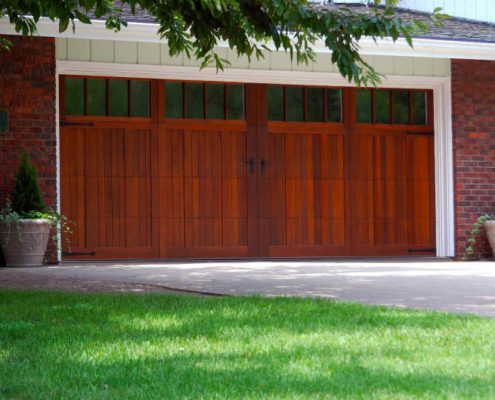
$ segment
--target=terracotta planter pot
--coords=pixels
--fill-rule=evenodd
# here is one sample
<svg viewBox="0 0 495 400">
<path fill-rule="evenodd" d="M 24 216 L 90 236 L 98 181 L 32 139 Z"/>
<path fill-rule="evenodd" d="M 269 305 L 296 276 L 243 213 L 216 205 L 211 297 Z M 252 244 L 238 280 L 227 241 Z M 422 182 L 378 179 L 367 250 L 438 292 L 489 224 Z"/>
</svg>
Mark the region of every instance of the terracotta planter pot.
<svg viewBox="0 0 495 400">
<path fill-rule="evenodd" d="M 0 221 L 0 243 L 6 262 L 7 267 L 29 267 L 42 265 L 48 242 L 51 226 L 49 221 L 45 219 L 23 219 L 17 222 L 10 222 Z"/>
<path fill-rule="evenodd" d="M 486 231 L 488 240 L 492 251 L 492 255 L 494 255 L 495 257 L 495 220 L 484 221 L 483 225 Z"/>
</svg>

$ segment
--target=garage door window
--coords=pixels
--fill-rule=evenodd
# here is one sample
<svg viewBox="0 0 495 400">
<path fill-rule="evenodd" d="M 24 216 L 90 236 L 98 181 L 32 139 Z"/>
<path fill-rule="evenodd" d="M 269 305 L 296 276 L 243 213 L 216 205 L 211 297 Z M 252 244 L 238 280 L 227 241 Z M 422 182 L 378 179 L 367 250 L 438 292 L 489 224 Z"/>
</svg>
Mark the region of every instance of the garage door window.
<svg viewBox="0 0 495 400">
<path fill-rule="evenodd" d="M 268 121 L 307 122 L 329 122 L 338 123 L 342 122 L 342 102 L 341 89 L 313 87 L 291 86 L 269 86 L 267 91 L 268 117 Z"/>
<path fill-rule="evenodd" d="M 67 77 L 64 82 L 65 88 L 65 114 L 70 115 L 135 117 L 150 117 L 150 96 L 149 81 L 141 80 L 127 80 L 95 78 L 73 78 Z"/>
<path fill-rule="evenodd" d="M 356 119 L 357 123 L 366 124 L 386 124 L 426 126 L 428 124 L 427 101 L 427 93 L 423 91 L 399 90 L 358 89 L 356 93 Z"/>
<path fill-rule="evenodd" d="M 228 120 L 243 120 L 245 115 L 244 85 L 238 84 L 194 83 L 170 81 L 164 82 L 165 90 L 165 114 L 166 118 L 174 118 Z"/>
</svg>

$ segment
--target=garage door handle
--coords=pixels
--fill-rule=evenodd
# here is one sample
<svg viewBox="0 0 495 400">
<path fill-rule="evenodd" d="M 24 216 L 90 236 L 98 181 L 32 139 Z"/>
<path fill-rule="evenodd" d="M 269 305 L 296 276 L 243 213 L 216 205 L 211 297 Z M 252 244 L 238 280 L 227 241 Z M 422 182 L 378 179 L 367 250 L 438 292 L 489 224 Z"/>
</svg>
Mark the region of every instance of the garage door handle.
<svg viewBox="0 0 495 400">
<path fill-rule="evenodd" d="M 255 171 L 255 161 L 253 157 L 252 157 L 245 163 L 249 165 L 249 171 L 250 173 L 254 173 Z"/>
<path fill-rule="evenodd" d="M 260 162 L 260 170 L 261 174 L 265 174 L 264 173 L 266 169 L 266 166 L 270 164 L 271 163 L 267 162 L 263 157 Z"/>
</svg>

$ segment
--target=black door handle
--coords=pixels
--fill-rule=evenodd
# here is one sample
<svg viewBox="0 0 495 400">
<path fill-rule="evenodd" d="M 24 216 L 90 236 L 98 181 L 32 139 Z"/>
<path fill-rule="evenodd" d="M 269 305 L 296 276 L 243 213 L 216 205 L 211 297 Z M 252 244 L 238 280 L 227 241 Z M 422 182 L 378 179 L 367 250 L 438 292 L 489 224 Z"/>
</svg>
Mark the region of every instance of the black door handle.
<svg viewBox="0 0 495 400">
<path fill-rule="evenodd" d="M 265 174 L 264 173 L 266 169 L 266 166 L 270 164 L 271 163 L 267 162 L 263 157 L 260 162 L 260 170 L 261 174 Z"/>
<path fill-rule="evenodd" d="M 250 173 L 254 173 L 255 171 L 255 161 L 253 157 L 252 157 L 245 163 L 249 165 L 249 171 Z"/>
</svg>

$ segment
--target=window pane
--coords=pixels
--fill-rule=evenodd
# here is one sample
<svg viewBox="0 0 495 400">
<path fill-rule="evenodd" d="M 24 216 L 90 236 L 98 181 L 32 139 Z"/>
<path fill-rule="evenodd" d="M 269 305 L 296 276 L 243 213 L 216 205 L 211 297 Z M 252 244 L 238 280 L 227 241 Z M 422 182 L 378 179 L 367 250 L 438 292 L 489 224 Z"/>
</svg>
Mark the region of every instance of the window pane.
<svg viewBox="0 0 495 400">
<path fill-rule="evenodd" d="M 240 120 L 244 119 L 244 85 L 228 85 L 228 119 L 233 120 Z"/>
<path fill-rule="evenodd" d="M 225 119 L 225 110 L 224 106 L 225 102 L 224 91 L 224 84 L 206 84 L 207 96 L 207 119 Z"/>
<path fill-rule="evenodd" d="M 427 115 L 426 108 L 427 110 L 426 92 L 412 92 L 412 100 L 413 116 L 412 114 L 413 121 L 412 121 L 414 125 L 427 125 Z"/>
<path fill-rule="evenodd" d="M 326 89 L 327 115 L 327 122 L 342 122 L 341 101 L 341 89 Z"/>
<path fill-rule="evenodd" d="M 409 124 L 409 91 L 394 91 L 394 124 Z"/>
<path fill-rule="evenodd" d="M 87 89 L 88 101 L 88 115 L 102 116 L 106 115 L 106 79 L 87 79 L 87 83 L 88 87 Z"/>
<path fill-rule="evenodd" d="M 323 105 L 323 88 L 307 88 L 307 122 L 324 122 Z"/>
<path fill-rule="evenodd" d="M 185 83 L 186 101 L 186 118 L 197 118 L 204 119 L 204 101 L 203 84 L 197 83 Z"/>
<path fill-rule="evenodd" d="M 268 114 L 268 120 L 273 121 L 284 121 L 284 90 L 283 86 L 269 86 L 267 90 Z"/>
<path fill-rule="evenodd" d="M 0 133 L 4 133 L 7 132 L 8 126 L 8 115 L 6 110 L 1 110 L 0 108 Z"/>
<path fill-rule="evenodd" d="M 128 116 L 128 80 L 110 80 L 109 83 L 110 96 L 109 113 L 110 116 Z"/>
<path fill-rule="evenodd" d="M 356 101 L 356 117 L 358 123 L 372 123 L 371 90 L 359 89 L 358 88 L 356 96 L 357 96 Z"/>
<path fill-rule="evenodd" d="M 304 121 L 304 91 L 302 87 L 287 86 L 287 121 Z"/>
<path fill-rule="evenodd" d="M 390 90 L 375 90 L 375 122 L 379 124 L 391 124 L 390 99 Z"/>
<path fill-rule="evenodd" d="M 138 117 L 149 117 L 150 115 L 149 87 L 149 81 L 131 81 L 131 116 Z"/>
<path fill-rule="evenodd" d="M 183 82 L 165 82 L 165 114 L 167 118 L 183 118 Z"/>
<path fill-rule="evenodd" d="M 66 115 L 84 115 L 84 79 L 76 78 L 65 78 L 65 99 Z"/>
</svg>

